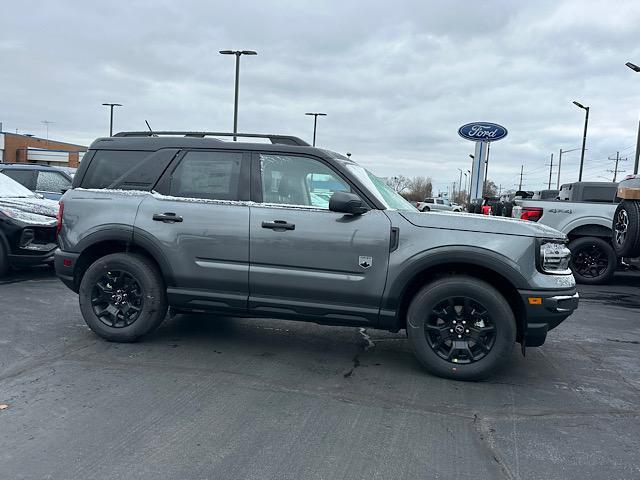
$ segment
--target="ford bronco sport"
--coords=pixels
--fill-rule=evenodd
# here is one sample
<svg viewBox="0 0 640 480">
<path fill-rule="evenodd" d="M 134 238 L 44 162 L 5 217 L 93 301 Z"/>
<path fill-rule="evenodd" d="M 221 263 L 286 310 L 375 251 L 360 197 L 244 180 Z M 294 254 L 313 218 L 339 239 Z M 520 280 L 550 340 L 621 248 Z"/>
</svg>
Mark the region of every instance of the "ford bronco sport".
<svg viewBox="0 0 640 480">
<path fill-rule="evenodd" d="M 81 312 L 90 329 L 109 341 L 130 342 L 150 333 L 162 322 L 169 307 L 177 311 L 216 312 L 287 319 L 397 331 L 405 328 L 418 360 L 433 374 L 449 378 L 474 379 L 485 377 L 509 362 L 514 342 L 539 347 L 549 331 L 570 315 L 579 304 L 574 279 L 568 268 L 569 254 L 563 233 L 531 222 L 447 213 L 422 214 L 363 167 L 341 155 L 314 147 L 293 136 L 237 134 L 244 141 L 223 141 L 233 135 L 210 132 L 122 132 L 113 137 L 96 139 L 90 147 L 69 191 L 60 200 L 58 248 L 55 258 L 56 273 L 69 288 L 78 293 Z M 272 143 L 254 143 L 253 137 L 262 137 Z"/>
</svg>

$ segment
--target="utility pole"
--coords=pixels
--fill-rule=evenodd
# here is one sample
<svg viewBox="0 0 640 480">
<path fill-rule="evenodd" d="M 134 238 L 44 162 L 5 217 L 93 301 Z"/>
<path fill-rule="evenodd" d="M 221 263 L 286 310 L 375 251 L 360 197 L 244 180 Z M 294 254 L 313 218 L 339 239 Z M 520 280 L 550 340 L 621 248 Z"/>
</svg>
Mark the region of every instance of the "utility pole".
<svg viewBox="0 0 640 480">
<path fill-rule="evenodd" d="M 582 181 L 582 175 L 583 171 L 584 159 L 586 147 L 586 140 L 588 124 L 589 114 L 590 107 L 582 105 L 582 104 L 574 100 L 573 104 L 582 109 L 585 110 L 585 116 L 583 138 L 582 142 L 581 157 L 579 175 L 578 181 Z"/>
<path fill-rule="evenodd" d="M 623 173 L 626 171 L 624 170 L 619 170 L 618 168 L 620 160 L 621 161 L 625 161 L 628 159 L 620 159 L 619 156 L 619 152 L 616 152 L 615 165 L 614 169 L 612 170 L 606 170 L 613 173 L 613 177 L 612 182 L 616 182 L 618 172 L 619 173 Z M 614 161 L 614 159 L 610 158 L 609 159 L 609 160 Z"/>
<path fill-rule="evenodd" d="M 462 169 L 458 168 L 459 172 L 460 170 L 459 185 L 458 183 L 459 189 L 458 195 L 459 197 L 461 192 L 462 186 L 462 173 L 463 173 Z M 465 188 L 466 190 L 466 185 Z"/>
<path fill-rule="evenodd" d="M 56 122 L 45 120 L 44 120 L 40 122 L 45 125 L 46 129 L 46 139 L 47 147 L 49 144 L 49 126 L 50 124 L 54 124 Z"/>
<path fill-rule="evenodd" d="M 553 161 L 553 153 L 551 153 L 550 165 L 549 178 L 548 184 L 548 188 L 550 191 L 552 177 Z"/>
<path fill-rule="evenodd" d="M 561 163 L 563 151 L 561 147 L 559 154 L 558 163 L 557 180 L 557 184 L 556 189 L 560 190 L 560 181 Z"/>
<path fill-rule="evenodd" d="M 501 192 L 502 188 L 500 183 L 499 188 L 498 196 L 500 197 L 501 196 Z"/>
<path fill-rule="evenodd" d="M 522 186 L 523 170 L 523 165 L 521 165 L 520 179 L 519 186 L 518 190 L 520 191 L 522 190 Z"/>
<path fill-rule="evenodd" d="M 315 147 L 316 143 L 317 118 L 319 116 L 327 116 L 327 114 L 326 113 L 312 112 L 308 112 L 304 115 L 310 116 L 314 116 L 313 142 L 311 145 Z"/>
</svg>

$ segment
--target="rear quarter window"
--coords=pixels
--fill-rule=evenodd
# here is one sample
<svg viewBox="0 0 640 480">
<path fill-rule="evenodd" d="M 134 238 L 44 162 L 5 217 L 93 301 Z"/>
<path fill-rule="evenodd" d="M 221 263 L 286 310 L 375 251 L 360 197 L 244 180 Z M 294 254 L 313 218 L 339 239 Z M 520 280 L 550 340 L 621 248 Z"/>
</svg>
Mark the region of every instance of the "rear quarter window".
<svg viewBox="0 0 640 480">
<path fill-rule="evenodd" d="M 96 150 L 88 164 L 83 163 L 82 167 L 86 168 L 85 173 L 80 172 L 74 179 L 73 187 L 92 188 L 108 188 L 128 190 L 151 190 L 180 149 L 164 148 L 156 151 Z"/>
</svg>

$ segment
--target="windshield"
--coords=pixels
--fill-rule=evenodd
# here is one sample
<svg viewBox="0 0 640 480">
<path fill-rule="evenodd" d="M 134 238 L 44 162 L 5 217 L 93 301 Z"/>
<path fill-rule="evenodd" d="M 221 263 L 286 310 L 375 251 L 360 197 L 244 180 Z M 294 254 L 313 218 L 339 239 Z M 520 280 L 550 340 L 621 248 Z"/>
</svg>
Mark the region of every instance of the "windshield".
<svg viewBox="0 0 640 480">
<path fill-rule="evenodd" d="M 347 167 L 363 184 L 367 186 L 388 209 L 407 211 L 418 211 L 415 207 L 391 188 L 381 179 L 357 164 L 348 164 Z"/>
<path fill-rule="evenodd" d="M 27 198 L 36 197 L 36 195 L 25 187 L 20 184 L 12 179 L 1 173 L 0 174 L 0 198 Z"/>
</svg>

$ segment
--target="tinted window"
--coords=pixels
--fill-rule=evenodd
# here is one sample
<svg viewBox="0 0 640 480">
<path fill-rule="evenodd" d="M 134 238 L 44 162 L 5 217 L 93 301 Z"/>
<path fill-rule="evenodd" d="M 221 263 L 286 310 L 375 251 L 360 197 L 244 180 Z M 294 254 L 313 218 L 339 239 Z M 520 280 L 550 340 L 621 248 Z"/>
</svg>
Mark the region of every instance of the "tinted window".
<svg viewBox="0 0 640 480">
<path fill-rule="evenodd" d="M 150 152 L 138 151 L 118 151 L 98 150 L 95 154 L 82 180 L 82 188 L 107 188 L 118 178 L 141 162 L 144 158 L 150 155 Z"/>
<path fill-rule="evenodd" d="M 613 202 L 615 197 L 617 193 L 617 186 L 585 186 L 583 189 L 583 196 L 582 201 L 591 202 Z"/>
<path fill-rule="evenodd" d="M 262 177 L 263 201 L 269 203 L 307 206 L 328 209 L 330 196 L 336 191 L 352 192 L 350 188 L 334 171 L 320 161 L 304 157 L 262 154 L 260 156 Z"/>
<path fill-rule="evenodd" d="M 60 173 L 52 171 L 40 171 L 38 174 L 36 186 L 36 190 L 40 191 L 60 193 L 70 188 L 71 183 L 65 176 Z"/>
<path fill-rule="evenodd" d="M 36 171 L 32 170 L 12 169 L 2 170 L 2 173 L 11 178 L 22 185 L 31 190 L 35 190 L 35 175 Z"/>
<path fill-rule="evenodd" d="M 434 199 L 430 198 L 426 198 L 424 203 L 429 203 L 433 204 L 434 203 Z"/>
<path fill-rule="evenodd" d="M 240 172 L 243 154 L 227 152 L 197 152 L 193 151 L 186 154 L 171 176 L 169 195 L 180 197 L 222 200 L 239 200 Z"/>
</svg>

